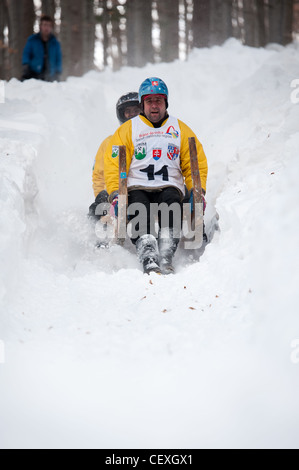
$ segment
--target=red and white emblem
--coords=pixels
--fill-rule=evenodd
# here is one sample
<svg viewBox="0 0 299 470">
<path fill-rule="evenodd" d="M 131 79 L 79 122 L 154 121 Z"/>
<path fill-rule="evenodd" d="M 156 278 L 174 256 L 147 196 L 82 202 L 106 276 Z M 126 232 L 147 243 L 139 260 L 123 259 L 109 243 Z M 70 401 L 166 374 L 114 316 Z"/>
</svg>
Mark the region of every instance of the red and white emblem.
<svg viewBox="0 0 299 470">
<path fill-rule="evenodd" d="M 169 160 L 174 161 L 180 156 L 180 149 L 176 146 L 172 144 L 169 144 L 168 147 L 168 151 L 167 155 Z"/>
<path fill-rule="evenodd" d="M 162 154 L 162 149 L 154 149 L 153 152 L 153 156 L 154 160 L 158 161 L 161 158 Z"/>
</svg>

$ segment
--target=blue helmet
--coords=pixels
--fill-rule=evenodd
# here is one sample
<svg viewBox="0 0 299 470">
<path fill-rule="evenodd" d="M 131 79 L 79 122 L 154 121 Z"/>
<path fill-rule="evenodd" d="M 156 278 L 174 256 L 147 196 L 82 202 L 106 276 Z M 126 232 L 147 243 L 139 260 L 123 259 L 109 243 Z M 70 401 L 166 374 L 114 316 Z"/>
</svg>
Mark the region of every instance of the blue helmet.
<svg viewBox="0 0 299 470">
<path fill-rule="evenodd" d="M 139 101 L 142 105 L 142 98 L 147 95 L 153 95 L 158 94 L 165 95 L 166 99 L 166 104 L 168 108 L 168 98 L 169 94 L 168 89 L 164 81 L 159 78 L 155 77 L 150 77 L 152 78 L 147 78 L 141 85 L 139 91 Z"/>
</svg>

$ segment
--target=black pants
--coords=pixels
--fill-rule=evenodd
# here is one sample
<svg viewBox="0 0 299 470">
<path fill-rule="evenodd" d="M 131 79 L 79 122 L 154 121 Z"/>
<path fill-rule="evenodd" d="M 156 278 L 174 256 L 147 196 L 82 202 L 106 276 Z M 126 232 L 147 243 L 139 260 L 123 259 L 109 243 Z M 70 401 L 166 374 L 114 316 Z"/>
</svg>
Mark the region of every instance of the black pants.
<svg viewBox="0 0 299 470">
<path fill-rule="evenodd" d="M 60 74 L 56 74 L 52 76 L 49 75 L 44 72 L 40 73 L 39 74 L 33 71 L 32 71 L 29 67 L 24 70 L 21 80 L 23 82 L 30 79 L 34 79 L 49 82 L 60 81 Z"/>
<path fill-rule="evenodd" d="M 182 196 L 179 190 L 174 187 L 168 187 L 162 190 L 152 192 L 143 190 L 134 190 L 129 192 L 128 201 L 128 207 L 129 219 L 132 223 L 133 230 L 132 241 L 135 244 L 142 235 L 151 234 L 158 238 L 155 226 L 156 217 L 158 217 L 159 229 L 169 229 L 175 232 L 175 238 L 179 238 L 182 225 Z M 141 205 L 138 210 L 139 203 Z"/>
</svg>

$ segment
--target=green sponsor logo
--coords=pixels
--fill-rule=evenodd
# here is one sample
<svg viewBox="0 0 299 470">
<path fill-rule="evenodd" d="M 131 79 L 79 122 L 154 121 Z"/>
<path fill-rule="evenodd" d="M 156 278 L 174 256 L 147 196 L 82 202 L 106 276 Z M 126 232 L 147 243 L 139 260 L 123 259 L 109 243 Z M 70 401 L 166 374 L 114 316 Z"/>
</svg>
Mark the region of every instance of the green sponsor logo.
<svg viewBox="0 0 299 470">
<path fill-rule="evenodd" d="M 145 143 L 141 143 L 143 144 L 139 144 L 135 149 L 135 158 L 138 160 L 142 160 L 146 157 L 147 153 L 147 144 Z"/>
<path fill-rule="evenodd" d="M 119 155 L 119 147 L 117 146 L 113 146 L 112 149 L 112 158 L 114 159 L 118 157 Z"/>
</svg>

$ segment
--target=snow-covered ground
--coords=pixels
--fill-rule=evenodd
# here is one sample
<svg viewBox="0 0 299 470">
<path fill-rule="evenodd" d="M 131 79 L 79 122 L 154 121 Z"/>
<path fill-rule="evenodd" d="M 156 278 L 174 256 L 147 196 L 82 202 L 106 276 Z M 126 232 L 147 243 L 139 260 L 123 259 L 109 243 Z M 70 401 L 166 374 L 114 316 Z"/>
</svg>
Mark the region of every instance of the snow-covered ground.
<svg viewBox="0 0 299 470">
<path fill-rule="evenodd" d="M 5 85 L 6 100 L 0 109 L 0 448 L 140 448 L 299 447 L 299 248 L 298 244 L 299 216 L 299 107 L 290 83 L 299 76 L 299 45 L 250 49 L 231 39 L 222 47 L 194 51 L 187 63 L 150 65 L 142 69 L 124 69 L 120 72 L 89 73 L 82 78 L 69 78 L 65 83 L 53 84 L 31 81 L 23 83 L 13 80 Z M 170 88 L 170 112 L 188 124 L 203 143 L 209 163 L 207 227 L 217 209 L 220 227 L 199 263 L 188 263 L 180 251 L 176 259 L 177 274 L 169 277 L 144 276 L 133 250 L 114 246 L 110 252 L 94 249 L 95 234 L 85 215 L 93 199 L 91 173 L 95 154 L 102 140 L 116 129 L 115 103 L 121 94 L 138 89 L 142 80 L 155 75 L 164 79 Z"/>
</svg>

